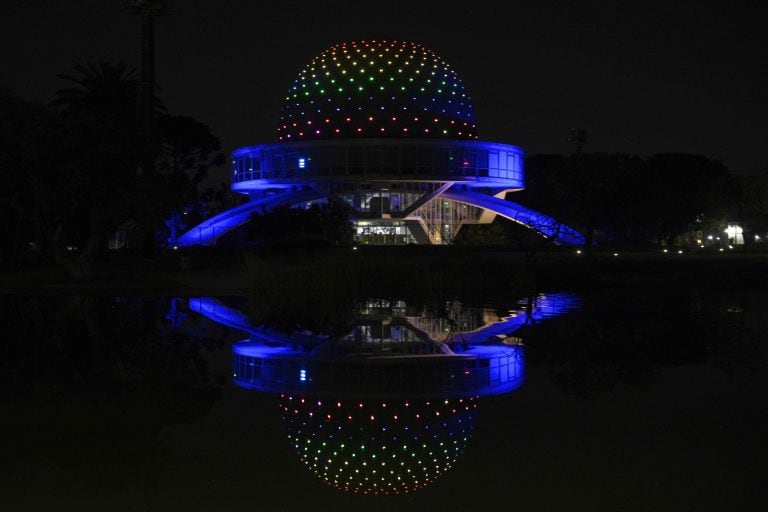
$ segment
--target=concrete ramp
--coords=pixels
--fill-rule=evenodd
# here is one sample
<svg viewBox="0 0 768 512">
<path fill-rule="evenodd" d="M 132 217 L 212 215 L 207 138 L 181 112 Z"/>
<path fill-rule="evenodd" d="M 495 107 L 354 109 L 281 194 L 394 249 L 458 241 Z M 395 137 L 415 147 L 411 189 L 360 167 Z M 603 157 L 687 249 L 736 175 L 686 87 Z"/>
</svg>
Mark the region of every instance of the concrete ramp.
<svg viewBox="0 0 768 512">
<path fill-rule="evenodd" d="M 506 218 L 523 225 L 549 238 L 554 238 L 555 243 L 561 245 L 584 245 L 584 236 L 568 226 L 549 216 L 513 202 L 477 192 L 448 190 L 440 195 L 440 199 L 447 199 L 490 210 Z"/>
<path fill-rule="evenodd" d="M 214 246 L 218 238 L 228 232 L 246 223 L 252 214 L 268 212 L 278 206 L 297 204 L 323 198 L 321 194 L 313 190 L 305 190 L 296 192 L 288 192 L 250 201 L 246 203 L 230 209 L 206 220 L 197 226 L 191 229 L 178 238 L 177 245 L 183 247 L 199 245 L 206 246 Z"/>
</svg>

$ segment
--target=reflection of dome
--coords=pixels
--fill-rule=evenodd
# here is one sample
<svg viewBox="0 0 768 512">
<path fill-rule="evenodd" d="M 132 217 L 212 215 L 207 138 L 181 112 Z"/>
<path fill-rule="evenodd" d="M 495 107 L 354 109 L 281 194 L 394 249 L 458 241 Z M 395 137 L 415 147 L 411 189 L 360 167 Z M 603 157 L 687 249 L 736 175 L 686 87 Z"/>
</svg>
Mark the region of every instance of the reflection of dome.
<svg viewBox="0 0 768 512">
<path fill-rule="evenodd" d="M 477 398 L 421 400 L 400 399 L 367 401 L 338 399 L 323 400 L 312 398 L 281 395 L 280 406 L 283 413 L 283 423 L 291 442 L 305 464 L 327 484 L 339 490 L 364 494 L 392 494 L 407 493 L 428 485 L 450 468 L 458 456 L 463 452 L 474 425 L 474 410 L 477 406 Z"/>
<path fill-rule="evenodd" d="M 477 133 L 471 101 L 456 73 L 431 50 L 414 43 L 390 40 L 363 40 L 342 43 L 331 46 L 316 57 L 302 70 L 285 97 L 278 129 L 278 139 L 282 141 L 309 139 L 395 137 L 477 139 Z"/>
<path fill-rule="evenodd" d="M 250 334 L 249 338 L 232 344 L 232 380 L 236 386 L 254 391 L 279 394 L 284 429 L 304 465 L 330 486 L 344 492 L 364 494 L 403 494 L 425 487 L 450 468 L 465 448 L 473 429 L 479 397 L 510 392 L 522 384 L 524 376 L 524 349 L 519 338 L 511 335 L 520 327 L 555 317 L 579 306 L 579 296 L 569 293 L 553 293 L 530 299 L 509 309 L 475 308 L 456 301 L 415 306 L 402 300 L 371 298 L 361 302 L 340 324 L 349 330 L 330 329 L 335 335 L 313 332 L 305 327 L 281 332 L 261 322 L 275 320 L 271 313 L 255 323 L 239 310 L 211 297 L 189 298 L 189 308 L 221 324 Z M 290 325 L 316 325 L 315 320 Z"/>
</svg>

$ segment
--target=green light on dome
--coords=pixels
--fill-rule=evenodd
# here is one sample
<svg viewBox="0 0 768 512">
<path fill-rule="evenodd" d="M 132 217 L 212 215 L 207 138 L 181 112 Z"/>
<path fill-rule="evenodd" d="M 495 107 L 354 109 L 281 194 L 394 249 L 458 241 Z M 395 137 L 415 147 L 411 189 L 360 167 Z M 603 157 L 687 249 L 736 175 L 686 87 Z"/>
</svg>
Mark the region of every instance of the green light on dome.
<svg viewBox="0 0 768 512">
<path fill-rule="evenodd" d="M 469 139 L 477 138 L 472 104 L 466 101 L 460 105 L 450 104 L 450 98 L 459 94 L 463 97 L 467 96 L 460 81 L 446 63 L 431 51 L 418 45 L 388 40 L 369 40 L 337 44 L 324 51 L 302 70 L 291 87 L 291 91 L 303 90 L 305 101 L 301 103 L 288 103 L 291 97 L 297 98 L 292 91 L 282 108 L 280 119 L 298 121 L 295 125 L 279 126 L 279 140 L 294 140 L 310 138 L 390 136 L 400 134 L 412 137 L 432 137 L 436 136 Z M 413 129 L 408 119 L 397 120 L 386 127 L 377 126 L 373 130 L 357 128 L 340 130 L 345 118 L 352 114 L 366 116 L 374 112 L 388 118 L 406 111 L 440 118 L 439 127 L 458 121 L 462 127 L 461 133 L 456 130 Z M 375 84 L 375 73 L 383 74 L 385 66 L 397 64 L 397 73 L 388 73 L 389 82 L 398 82 L 395 78 L 412 68 L 415 72 L 405 81 L 400 81 L 392 91 L 380 83 L 367 91 L 357 81 L 357 96 L 341 98 L 328 97 L 329 85 L 340 85 L 339 77 L 346 77 L 353 85 L 356 79 L 338 62 L 342 56 L 361 73 L 354 76 L 363 76 L 369 70 L 367 82 Z M 415 80 L 422 67 L 429 69 L 432 74 L 446 77 L 455 93 L 446 96 L 442 89 L 435 91 L 421 85 L 432 83 L 429 79 Z M 327 125 L 327 130 L 304 130 L 309 115 L 322 117 Z M 334 77 L 326 68 L 335 61 L 337 72 Z M 310 80 L 317 86 L 316 91 L 306 87 Z M 346 93 L 343 88 L 334 88 L 337 95 Z M 326 83 L 315 78 L 325 76 Z"/>
</svg>

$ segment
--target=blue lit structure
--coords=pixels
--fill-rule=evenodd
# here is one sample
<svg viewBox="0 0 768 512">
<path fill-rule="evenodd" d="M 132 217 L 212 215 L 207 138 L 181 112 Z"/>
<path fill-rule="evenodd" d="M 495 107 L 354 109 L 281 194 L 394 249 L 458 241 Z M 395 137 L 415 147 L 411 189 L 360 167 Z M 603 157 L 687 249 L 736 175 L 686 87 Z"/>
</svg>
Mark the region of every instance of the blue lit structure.
<svg viewBox="0 0 768 512">
<path fill-rule="evenodd" d="M 451 306 L 451 319 L 410 310 L 403 301 L 368 301 L 353 318 L 354 326 L 347 335 L 334 337 L 320 333 L 304 332 L 281 332 L 264 325 L 254 325 L 240 312 L 211 297 L 189 298 L 189 308 L 221 324 L 249 333 L 250 338 L 233 344 L 233 378 L 239 387 L 265 392 L 286 393 L 310 393 L 318 396 L 343 393 L 349 396 L 384 397 L 403 392 L 410 397 L 487 395 L 510 392 L 520 386 L 524 376 L 523 349 L 518 339 L 511 336 L 520 327 L 562 314 L 578 307 L 581 299 L 570 293 L 540 294 L 532 306 L 511 310 L 504 316 L 495 311 L 464 307 L 458 302 Z"/>
<path fill-rule="evenodd" d="M 358 494 L 406 494 L 424 488 L 449 471 L 465 449 L 473 433 L 480 396 L 506 393 L 518 388 L 524 379 L 524 350 L 521 339 L 511 336 L 519 327 L 557 316 L 580 306 L 580 297 L 570 293 L 543 294 L 502 314 L 495 309 L 467 307 L 455 301 L 446 304 L 443 314 L 411 306 L 400 300 L 370 299 L 361 304 L 352 317 L 351 333 L 335 336 L 303 330 L 281 332 L 264 325 L 255 325 L 239 310 L 210 297 L 188 299 L 190 309 L 228 327 L 247 332 L 251 338 L 232 344 L 233 382 L 240 388 L 278 395 L 283 427 L 300 461 L 324 483 L 339 491 Z"/>
<path fill-rule="evenodd" d="M 180 236 L 179 246 L 214 245 L 221 235 L 245 223 L 253 213 L 266 212 L 280 205 L 301 206 L 332 200 L 344 201 L 353 213 L 354 233 L 358 244 L 448 244 L 464 225 L 491 223 L 497 214 L 530 228 L 562 245 L 580 245 L 585 241 L 582 235 L 551 217 L 506 200 L 507 193 L 524 189 L 523 150 L 513 145 L 478 140 L 473 105 L 457 74 L 433 51 L 413 43 L 390 40 L 366 40 L 333 45 L 314 59 L 302 70 L 285 97 L 275 143 L 244 147 L 233 151 L 231 163 L 232 190 L 249 196 L 249 202 L 215 216 Z"/>
</svg>

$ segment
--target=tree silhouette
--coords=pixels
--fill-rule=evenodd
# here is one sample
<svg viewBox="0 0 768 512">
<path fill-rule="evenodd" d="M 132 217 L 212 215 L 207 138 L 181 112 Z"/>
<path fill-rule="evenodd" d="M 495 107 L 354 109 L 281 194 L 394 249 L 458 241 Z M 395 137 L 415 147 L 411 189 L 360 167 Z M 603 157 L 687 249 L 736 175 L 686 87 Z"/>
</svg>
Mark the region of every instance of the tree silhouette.
<svg viewBox="0 0 768 512">
<path fill-rule="evenodd" d="M 92 274 L 92 265 L 106 248 L 106 241 L 110 233 L 129 216 L 131 206 L 128 202 L 141 179 L 140 164 L 156 152 L 156 148 L 147 145 L 145 135 L 137 115 L 137 83 L 134 72 L 121 63 L 99 63 L 77 64 L 74 68 L 75 74 L 60 74 L 60 78 L 77 86 L 59 89 L 51 105 L 61 115 L 61 134 L 71 151 L 63 155 L 60 174 L 67 178 L 69 195 L 63 201 L 68 204 L 63 226 L 56 234 L 53 245 L 57 261 L 75 276 L 87 278 Z M 74 255 L 62 248 L 76 245 L 62 239 L 72 237 L 72 229 L 68 229 L 67 222 L 80 230 L 78 250 Z"/>
<path fill-rule="evenodd" d="M 349 220 L 349 209 L 345 204 L 338 202 L 332 202 L 324 205 L 313 204 L 310 208 L 304 209 L 281 206 L 269 212 L 252 215 L 247 226 L 248 237 L 251 242 L 257 245 L 272 247 L 343 246 L 351 245 L 353 240 L 352 226 Z"/>
<path fill-rule="evenodd" d="M 524 201 L 543 211 L 550 212 L 568 225 L 572 225 L 585 236 L 585 245 L 588 249 L 593 243 L 614 237 L 627 230 L 628 214 L 627 209 L 636 191 L 643 164 L 639 157 L 624 154 L 582 153 L 568 156 L 562 155 L 537 155 L 529 158 L 526 163 L 528 171 L 528 188 L 523 194 Z"/>
<path fill-rule="evenodd" d="M 163 225 L 163 216 L 196 196 L 196 187 L 209 168 L 223 163 L 219 141 L 206 126 L 187 116 L 160 116 L 161 138 L 150 140 L 137 112 L 138 84 L 134 72 L 122 63 L 78 63 L 72 72 L 59 75 L 67 84 L 47 106 L 29 103 L 0 90 L 0 162 L 7 185 L 0 194 L 0 204 L 17 231 L 3 250 L 3 262 L 19 262 L 25 246 L 33 244 L 41 254 L 48 256 L 75 277 L 88 278 L 93 275 L 94 264 L 105 254 L 108 236 L 127 221 L 134 221 L 147 235 L 145 245 L 154 246 L 156 230 Z M 155 110 L 162 112 L 163 106 L 158 102 Z"/>
<path fill-rule="evenodd" d="M 571 155 L 536 155 L 526 159 L 527 175 L 527 189 L 520 193 L 521 202 L 540 210 L 548 212 L 585 235 L 587 248 L 593 243 L 624 241 L 628 240 L 672 244 L 690 230 L 694 224 L 722 218 L 730 207 L 734 181 L 724 164 L 700 155 L 682 154 L 657 154 L 645 160 L 636 155 L 616 154 L 582 153 Z"/>
<path fill-rule="evenodd" d="M 0 173 L 3 177 L 4 184 L 0 189 L 0 225 L 3 230 L 1 257 L 3 265 L 11 267 L 19 266 L 29 248 L 39 246 L 41 241 L 34 224 L 34 197 L 46 183 L 38 178 L 42 170 L 41 149 L 51 146 L 44 127 L 50 117 L 45 107 L 27 102 L 11 93 L 8 89 L 2 88 L 0 92 Z"/>
<path fill-rule="evenodd" d="M 691 230 L 691 226 L 699 219 L 707 217 L 722 217 L 727 210 L 729 200 L 727 193 L 731 180 L 730 174 L 727 168 L 719 162 L 707 158 L 703 156 L 677 153 L 655 154 L 647 160 L 641 197 L 646 213 L 642 218 L 648 234 L 656 239 L 659 243 L 674 244 L 676 238 Z"/>
<path fill-rule="evenodd" d="M 56 98 L 49 103 L 53 107 L 62 107 L 67 113 L 95 109 L 102 109 L 106 106 L 113 106 L 115 110 L 132 116 L 136 115 L 135 107 L 137 99 L 138 78 L 135 70 L 128 68 L 126 64 L 121 62 L 115 63 L 101 61 L 97 63 L 88 62 L 83 64 L 79 63 L 73 67 L 76 74 L 63 73 L 56 76 L 76 86 L 60 88 L 56 93 Z"/>
<path fill-rule="evenodd" d="M 159 152 L 153 165 L 145 168 L 139 197 L 134 201 L 136 208 L 135 215 L 144 224 L 146 234 L 153 236 L 153 226 L 159 226 L 169 219 L 176 224 L 180 224 L 181 212 L 190 205 L 198 204 L 201 199 L 198 187 L 206 177 L 210 168 L 223 165 L 225 161 L 220 140 L 212 134 L 208 126 L 190 117 L 184 116 L 163 115 L 158 118 L 158 132 Z M 154 247 L 152 239 L 144 243 L 145 249 Z"/>
</svg>

